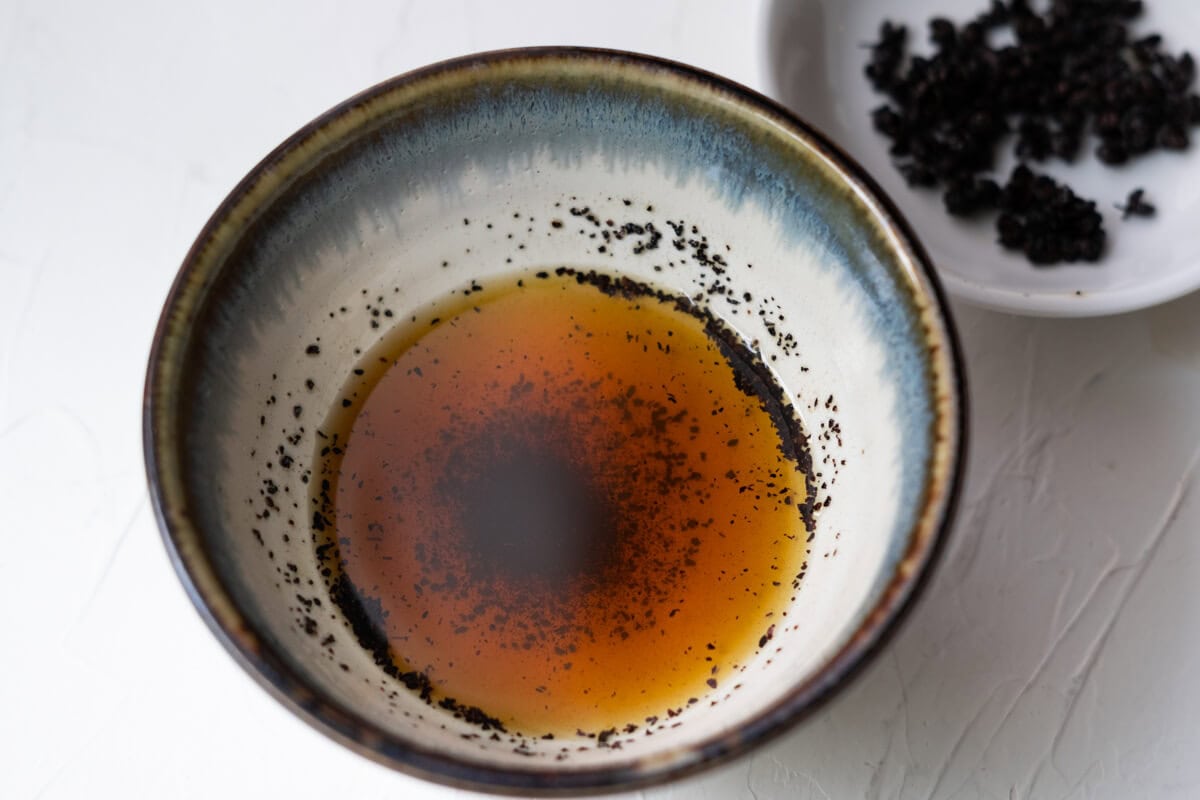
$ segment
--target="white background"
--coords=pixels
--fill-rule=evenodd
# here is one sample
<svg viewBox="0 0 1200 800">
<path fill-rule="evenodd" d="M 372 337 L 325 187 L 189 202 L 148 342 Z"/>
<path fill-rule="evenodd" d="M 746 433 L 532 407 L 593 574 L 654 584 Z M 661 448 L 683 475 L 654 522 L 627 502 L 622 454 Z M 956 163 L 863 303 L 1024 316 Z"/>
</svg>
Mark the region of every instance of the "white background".
<svg viewBox="0 0 1200 800">
<path fill-rule="evenodd" d="M 390 772 L 341 749 L 290 716 L 244 675 L 201 624 L 168 564 L 148 503 L 140 447 L 140 395 L 149 342 L 165 292 L 192 238 L 234 183 L 283 138 L 329 106 L 386 77 L 443 58 L 479 50 L 534 44 L 584 44 L 636 50 L 686 61 L 764 90 L 760 4 L 637 1 L 290 3 L 0 0 L 0 588 L 0 798 L 150 797 L 447 798 L 463 795 Z M 1152 310 L 1103 320 L 1035 321 L 955 306 L 969 364 L 972 450 L 962 511 L 940 571 L 906 626 L 858 681 L 804 725 L 751 757 L 676 786 L 646 791 L 646 798 L 1200 797 L 1200 499 L 1195 492 L 1200 443 L 1200 294 Z"/>
</svg>

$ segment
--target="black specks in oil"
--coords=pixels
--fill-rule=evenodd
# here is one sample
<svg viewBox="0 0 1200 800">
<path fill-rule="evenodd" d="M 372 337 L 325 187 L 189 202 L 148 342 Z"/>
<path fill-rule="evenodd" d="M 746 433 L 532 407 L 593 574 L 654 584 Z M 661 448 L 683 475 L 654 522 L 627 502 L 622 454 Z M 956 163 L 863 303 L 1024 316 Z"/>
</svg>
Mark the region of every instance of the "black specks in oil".
<svg viewBox="0 0 1200 800">
<path fill-rule="evenodd" d="M 686 300 L 610 276 L 558 268 L 484 288 L 412 325 L 398 328 L 361 359 L 323 428 L 312 501 L 317 554 L 334 598 L 380 666 L 431 701 L 492 726 L 532 733 L 596 730 L 636 723 L 712 692 L 750 660 L 768 622 L 787 607 L 811 522 L 811 460 L 794 411 L 761 361 L 723 324 Z"/>
</svg>

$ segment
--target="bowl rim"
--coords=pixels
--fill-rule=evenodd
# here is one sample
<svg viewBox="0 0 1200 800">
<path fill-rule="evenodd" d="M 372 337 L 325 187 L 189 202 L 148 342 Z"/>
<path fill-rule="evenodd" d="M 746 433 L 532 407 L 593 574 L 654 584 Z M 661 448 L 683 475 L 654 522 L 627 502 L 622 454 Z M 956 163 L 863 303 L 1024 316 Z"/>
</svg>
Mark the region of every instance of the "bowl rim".
<svg viewBox="0 0 1200 800">
<path fill-rule="evenodd" d="M 504 794 L 570 795 L 637 789 L 674 780 L 728 760 L 781 734 L 820 707 L 855 677 L 894 634 L 927 583 L 955 518 L 966 454 L 966 392 L 961 347 L 941 285 L 928 256 L 897 208 L 864 169 L 817 131 L 780 104 L 731 80 L 675 61 L 617 50 L 577 47 L 533 47 L 491 51 L 445 60 L 383 81 L 336 105 L 298 130 L 255 165 L 215 210 L 186 254 L 168 294 L 154 334 L 143 395 L 143 447 L 152 505 L 169 558 L 192 604 L 227 651 L 273 697 L 314 728 L 365 757 L 411 775 L 456 788 Z M 933 452 L 916 525 L 884 591 L 847 641 L 811 675 L 739 727 L 686 746 L 608 766 L 578 767 L 500 767 L 461 758 L 396 738 L 312 686 L 269 647 L 238 608 L 203 547 L 202 536 L 188 514 L 174 440 L 176 433 L 178 367 L 206 288 L 225 265 L 224 258 L 205 258 L 216 232 L 225 225 L 245 223 L 244 208 L 260 184 L 310 162 L 301 152 L 362 110 L 371 101 L 405 88 L 464 71 L 500 68 L 530 62 L 553 74 L 554 64 L 585 64 L 601 72 L 619 70 L 668 81 L 680 94 L 718 99 L 737 108 L 737 113 L 783 130 L 823 156 L 867 207 L 888 236 L 890 248 L 904 255 L 908 287 L 926 338 L 934 388 Z"/>
</svg>

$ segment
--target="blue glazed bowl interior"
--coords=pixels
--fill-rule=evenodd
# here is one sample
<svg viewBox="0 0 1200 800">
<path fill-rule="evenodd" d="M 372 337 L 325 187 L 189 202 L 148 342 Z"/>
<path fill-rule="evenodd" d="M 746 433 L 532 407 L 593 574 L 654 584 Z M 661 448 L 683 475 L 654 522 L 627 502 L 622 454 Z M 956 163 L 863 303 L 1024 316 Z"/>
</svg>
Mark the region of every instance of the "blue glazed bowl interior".
<svg viewBox="0 0 1200 800">
<path fill-rule="evenodd" d="M 845 680 L 892 628 L 926 573 L 953 505 L 961 443 L 961 400 L 953 334 L 921 251 L 885 200 L 836 150 L 769 102 L 711 76 L 650 59 L 607 52 L 548 50 L 485 55 L 441 65 L 380 85 L 313 122 L 260 164 L 218 211 L 189 254 L 163 314 L 147 384 L 147 456 L 156 504 L 174 561 L 203 615 L 238 660 L 286 705 L 329 735 L 384 763 L 450 784 L 500 791 L 624 789 L 678 775 L 737 752 L 783 729 Z M 359 357 L 396 325 L 427 313 L 456 291 L 558 266 L 599 270 L 642 281 L 705 306 L 761 355 L 798 410 L 814 461 L 817 515 L 797 591 L 769 642 L 739 666 L 736 693 L 724 683 L 677 716 L 603 742 L 492 738 L 407 689 L 360 647 L 328 594 L 313 547 L 310 476 L 323 443 L 318 430 Z M 606 222 L 652 225 L 666 234 L 659 248 L 634 252 L 640 238 L 605 241 Z M 723 259 L 718 273 L 695 257 L 698 240 Z"/>
</svg>

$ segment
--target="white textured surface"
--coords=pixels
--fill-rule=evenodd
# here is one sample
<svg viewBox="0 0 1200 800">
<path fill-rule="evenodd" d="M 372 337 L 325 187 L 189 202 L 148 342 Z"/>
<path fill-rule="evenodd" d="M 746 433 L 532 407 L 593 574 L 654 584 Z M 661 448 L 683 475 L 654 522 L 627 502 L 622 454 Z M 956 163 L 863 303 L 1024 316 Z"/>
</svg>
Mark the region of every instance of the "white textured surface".
<svg viewBox="0 0 1200 800">
<path fill-rule="evenodd" d="M 251 683 L 204 628 L 169 567 L 146 500 L 140 445 L 140 389 L 149 341 L 162 299 L 188 244 L 227 191 L 268 149 L 325 108 L 381 78 L 447 56 L 503 46 L 565 42 L 620 47 L 669 56 L 760 86 L 758 4 L 661 2 L 552 3 L 410 2 L 295 8 L 213 1 L 187 8 L 159 3 L 8 2 L 0 4 L 0 498 L 5 509 L 0 571 L 0 797 L 322 797 L 339 790 L 352 797 L 450 798 L 463 795 L 391 773 L 341 749 L 297 721 Z M 972 454 L 962 513 L 942 567 L 907 625 L 853 686 L 796 731 L 748 758 L 680 785 L 644 792 L 646 798 L 1057 798 L 1194 797 L 1200 795 L 1200 680 L 1200 494 L 1200 294 L 1154 310 L 1104 320 L 1035 321 L 957 307 L 972 383 Z"/>
</svg>

